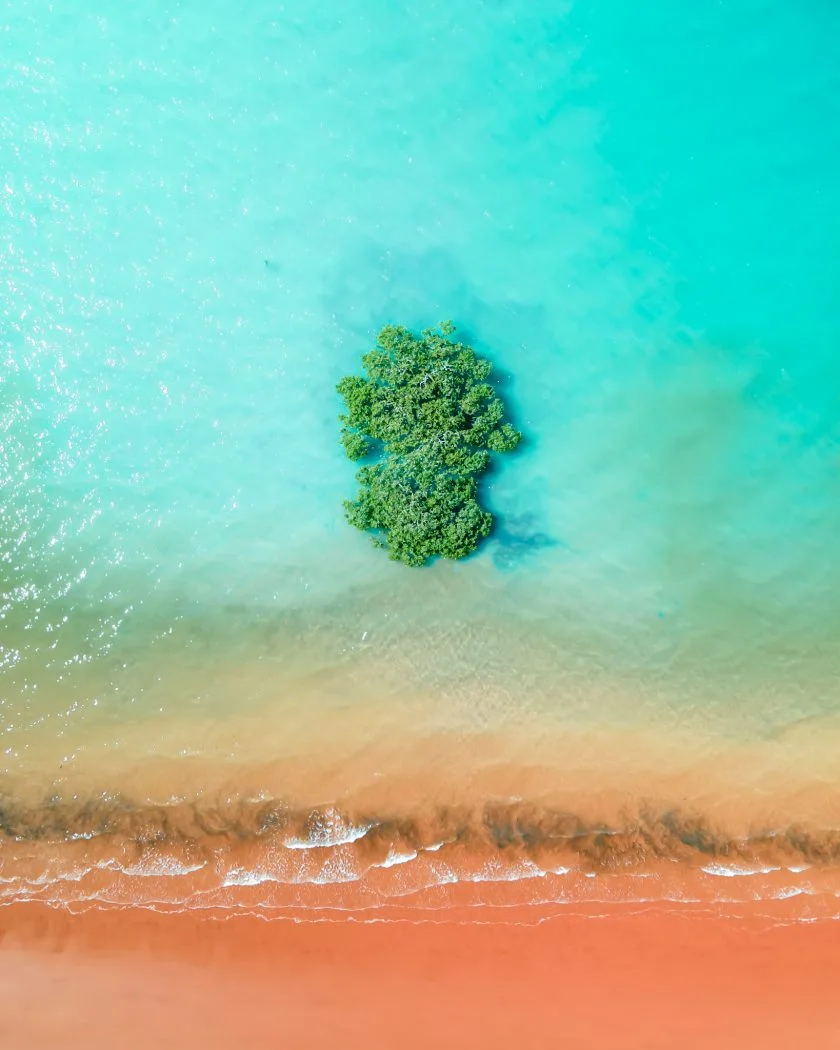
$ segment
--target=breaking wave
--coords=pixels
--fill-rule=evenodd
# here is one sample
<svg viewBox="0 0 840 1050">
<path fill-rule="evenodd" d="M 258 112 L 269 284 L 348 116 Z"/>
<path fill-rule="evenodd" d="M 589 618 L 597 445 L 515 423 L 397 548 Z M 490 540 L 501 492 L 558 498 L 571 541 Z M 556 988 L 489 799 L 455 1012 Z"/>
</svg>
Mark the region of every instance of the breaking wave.
<svg viewBox="0 0 840 1050">
<path fill-rule="evenodd" d="M 454 904 L 499 904 L 514 885 L 518 900 L 536 904 L 665 900 L 747 901 L 795 898 L 835 902 L 831 909 L 840 912 L 840 829 L 799 826 L 756 829 L 748 835 L 735 836 L 706 818 L 672 809 L 653 812 L 647 808 L 609 824 L 588 822 L 574 814 L 519 802 L 490 801 L 475 807 L 438 807 L 415 813 L 370 813 L 329 805 L 303 811 L 276 800 L 179 801 L 164 805 L 137 804 L 119 796 L 49 801 L 33 809 L 7 797 L 0 804 L 0 903 L 35 899 L 57 904 L 128 904 L 152 906 L 258 910 L 414 907 L 433 909 Z"/>
</svg>

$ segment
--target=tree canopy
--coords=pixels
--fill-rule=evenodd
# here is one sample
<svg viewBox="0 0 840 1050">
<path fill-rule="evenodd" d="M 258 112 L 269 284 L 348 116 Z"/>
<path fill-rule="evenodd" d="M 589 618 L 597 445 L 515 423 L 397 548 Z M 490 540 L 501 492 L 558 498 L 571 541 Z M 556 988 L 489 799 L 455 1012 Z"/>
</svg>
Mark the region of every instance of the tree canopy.
<svg viewBox="0 0 840 1050">
<path fill-rule="evenodd" d="M 503 402 L 489 382 L 492 365 L 468 346 L 450 339 L 455 329 L 450 321 L 426 330 L 417 336 L 404 327 L 388 325 L 379 332 L 376 347 L 361 358 L 365 376 L 345 376 L 336 388 L 347 404 L 347 413 L 341 415 L 341 443 L 351 461 L 367 460 L 355 474 L 360 486 L 356 501 L 344 501 L 347 520 L 359 529 L 372 532 L 375 545 L 386 549 L 392 559 L 417 567 L 438 556 L 456 560 L 471 554 L 492 529 L 493 517 L 478 501 L 478 482 L 491 463 L 491 454 L 513 451 L 522 437 L 507 419 Z"/>
</svg>

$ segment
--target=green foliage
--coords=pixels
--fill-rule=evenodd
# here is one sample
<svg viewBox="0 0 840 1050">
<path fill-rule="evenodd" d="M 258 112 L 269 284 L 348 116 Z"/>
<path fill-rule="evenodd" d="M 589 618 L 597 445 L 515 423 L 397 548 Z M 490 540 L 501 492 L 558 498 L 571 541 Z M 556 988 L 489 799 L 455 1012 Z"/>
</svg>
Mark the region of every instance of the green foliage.
<svg viewBox="0 0 840 1050">
<path fill-rule="evenodd" d="M 359 492 L 356 500 L 344 502 L 348 521 L 360 529 L 373 532 L 375 544 L 388 550 L 391 558 L 416 567 L 436 556 L 455 559 L 471 554 L 492 529 L 493 516 L 478 503 L 478 481 L 490 464 L 490 454 L 513 451 L 522 437 L 506 419 L 503 402 L 488 382 L 491 364 L 476 355 L 473 349 L 450 338 L 455 326 L 446 321 L 437 329 L 424 330 L 419 337 L 402 327 L 386 326 L 379 334 L 376 348 L 361 358 L 366 377 L 346 376 L 336 387 L 348 407 L 342 416 L 341 442 L 350 460 L 373 459 L 358 469 Z"/>
</svg>

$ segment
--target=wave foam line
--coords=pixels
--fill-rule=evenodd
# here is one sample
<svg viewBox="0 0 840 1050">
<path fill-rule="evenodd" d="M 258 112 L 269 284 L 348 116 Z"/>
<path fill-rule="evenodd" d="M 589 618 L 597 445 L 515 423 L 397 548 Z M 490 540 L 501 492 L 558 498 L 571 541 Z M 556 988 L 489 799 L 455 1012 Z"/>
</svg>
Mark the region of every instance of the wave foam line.
<svg viewBox="0 0 840 1050">
<path fill-rule="evenodd" d="M 797 826 L 754 830 L 748 835 L 734 835 L 704 816 L 641 806 L 638 813 L 609 824 L 586 821 L 572 813 L 523 802 L 490 802 L 478 807 L 439 807 L 412 814 L 358 812 L 332 805 L 300 810 L 276 800 L 184 801 L 152 806 L 105 794 L 84 800 L 51 798 L 38 807 L 25 806 L 8 797 L 0 801 L 0 901 L 33 900 L 114 903 L 168 903 L 206 907 L 341 907 L 350 897 L 366 907 L 396 901 L 434 909 L 457 895 L 484 903 L 496 901 L 504 884 L 516 883 L 520 900 L 546 902 L 685 899 L 734 900 L 826 896 L 840 901 L 840 832 L 832 828 Z"/>
</svg>

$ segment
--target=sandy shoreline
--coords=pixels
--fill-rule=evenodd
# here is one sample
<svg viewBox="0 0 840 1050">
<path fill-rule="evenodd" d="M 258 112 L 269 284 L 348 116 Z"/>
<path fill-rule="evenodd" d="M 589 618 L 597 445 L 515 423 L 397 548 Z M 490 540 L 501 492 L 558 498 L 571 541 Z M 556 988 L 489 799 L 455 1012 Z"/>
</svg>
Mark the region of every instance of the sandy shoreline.
<svg viewBox="0 0 840 1050">
<path fill-rule="evenodd" d="M 794 905 L 777 901 L 775 916 L 744 909 L 739 917 L 722 918 L 712 910 L 658 905 L 644 909 L 614 907 L 601 919 L 583 909 L 557 917 L 522 907 L 507 912 L 504 922 L 462 923 L 457 912 L 439 915 L 437 922 L 395 921 L 264 922 L 254 918 L 211 919 L 194 914 L 164 915 L 139 909 L 93 910 L 78 916 L 32 904 L 0 908 L 0 1041 L 6 1050 L 35 1050 L 168 1047 L 239 1048 L 334 1046 L 384 1048 L 569 1046 L 579 1050 L 617 1045 L 633 1050 L 696 1046 L 788 1048 L 816 1038 L 831 1046 L 840 1031 L 835 977 L 840 960 L 840 936 L 835 922 L 796 923 Z"/>
<path fill-rule="evenodd" d="M 398 737 L 393 747 L 351 747 L 331 733 L 332 749 L 291 754 L 265 763 L 135 756 L 136 764 L 93 778 L 56 782 L 3 780 L 0 788 L 0 903 L 31 900 L 185 907 L 235 907 L 241 910 L 377 906 L 384 900 L 424 898 L 433 907 L 448 907 L 468 893 L 478 904 L 493 900 L 511 879 L 520 883 L 520 901 L 768 900 L 788 896 L 820 897 L 840 913 L 840 794 L 836 777 L 836 736 L 807 726 L 782 738 L 758 742 L 692 741 L 683 734 L 595 730 L 537 735 L 532 726 L 527 733 Z"/>
</svg>

